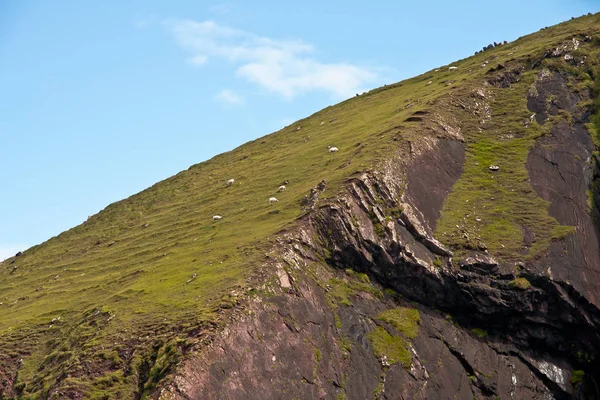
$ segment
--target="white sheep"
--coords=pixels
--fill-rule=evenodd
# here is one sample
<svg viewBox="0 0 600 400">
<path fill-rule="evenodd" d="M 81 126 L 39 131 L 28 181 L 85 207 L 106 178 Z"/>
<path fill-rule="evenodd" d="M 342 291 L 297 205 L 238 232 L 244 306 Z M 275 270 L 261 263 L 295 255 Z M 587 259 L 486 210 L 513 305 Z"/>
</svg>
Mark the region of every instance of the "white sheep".
<svg viewBox="0 0 600 400">
<path fill-rule="evenodd" d="M 285 185 L 281 185 L 280 187 L 279 185 L 278 192 L 286 191 L 284 190 L 286 190 L 286 186 Z"/>
<path fill-rule="evenodd" d="M 235 181 L 235 179 L 231 178 L 233 179 L 229 179 L 226 184 L 227 187 L 231 186 Z"/>
<path fill-rule="evenodd" d="M 459 69 L 455 66 L 450 66 L 449 69 L 449 71 L 453 71 Z"/>
<path fill-rule="evenodd" d="M 219 215 L 215 215 L 214 217 L 213 215 L 213 221 L 218 221 L 223 219 L 223 217 Z"/>
<path fill-rule="evenodd" d="M 271 206 L 273 204 L 278 202 L 280 201 L 276 198 L 274 197 L 270 197 L 272 198 L 269 198 L 269 202 Z"/>
<path fill-rule="evenodd" d="M 329 150 L 330 153 L 338 152 L 340 150 L 336 147 L 331 147 L 330 145 Z"/>
</svg>

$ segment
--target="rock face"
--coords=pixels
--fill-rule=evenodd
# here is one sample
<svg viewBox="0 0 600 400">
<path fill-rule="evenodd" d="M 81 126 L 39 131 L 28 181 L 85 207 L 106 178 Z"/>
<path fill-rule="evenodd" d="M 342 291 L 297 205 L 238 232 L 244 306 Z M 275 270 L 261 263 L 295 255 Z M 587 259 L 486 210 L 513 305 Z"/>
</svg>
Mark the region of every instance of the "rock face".
<svg viewBox="0 0 600 400">
<path fill-rule="evenodd" d="M 498 272 L 498 263 L 487 254 L 472 254 L 459 261 L 460 270 L 451 266 L 449 252 L 432 237 L 430 225 L 436 223 L 417 211 L 416 204 L 442 204 L 420 188 L 419 174 L 411 174 L 401 203 L 393 199 L 402 183 L 393 178 L 401 175 L 391 164 L 384 173 L 360 176 L 351 182 L 345 195 L 332 204 L 324 205 L 308 216 L 297 233 L 287 234 L 281 245 L 288 253 L 281 261 L 294 277 L 290 291 L 278 291 L 270 298 L 250 301 L 247 315 L 232 323 L 223 335 L 198 357 L 187 360 L 172 383 L 161 390 L 159 398 L 168 399 L 304 398 L 393 399 L 405 398 L 444 399 L 451 397 L 462 399 L 496 399 L 599 398 L 594 387 L 576 387 L 570 382 L 579 354 L 591 361 L 585 367 L 591 382 L 595 381 L 600 337 L 600 311 L 571 284 L 534 274 L 530 276 L 533 287 L 523 290 L 510 284 L 511 276 L 488 280 L 490 275 Z M 409 369 L 399 365 L 387 366 L 375 356 L 367 335 L 383 323 L 376 318 L 384 310 L 406 304 L 409 299 L 420 310 L 421 322 L 418 335 L 411 342 L 412 364 Z M 340 269 L 350 268 L 368 274 L 383 285 L 403 295 L 407 300 L 392 294 L 379 297 L 360 290 L 351 296 L 351 306 L 331 307 L 327 300 L 327 287 L 322 284 L 336 273 L 321 265 L 324 248 L 328 249 L 325 264 Z M 410 166 L 445 157 L 447 148 L 456 148 L 457 155 L 462 153 L 461 144 L 437 141 Z M 398 218 L 389 218 L 384 211 L 398 204 L 404 205 Z M 453 178 L 438 186 L 440 199 L 451 189 Z M 435 263 L 439 256 L 445 259 L 440 266 Z M 454 181 L 461 171 L 457 165 Z M 436 208 L 428 207 L 434 217 Z M 427 170 L 427 178 L 436 175 Z"/>
<path fill-rule="evenodd" d="M 466 146 L 463 140 L 424 135 L 411 143 L 411 158 L 407 161 L 391 155 L 378 169 L 350 179 L 343 193 L 324 202 L 305 202 L 307 212 L 296 228 L 281 235 L 273 262 L 288 272 L 292 283 L 272 290 L 272 297 L 249 300 L 247 314 L 230 323 L 225 333 L 197 356 L 191 357 L 179 366 L 176 376 L 154 396 L 163 399 L 308 398 L 321 399 L 600 399 L 600 249 L 598 217 L 598 185 L 593 184 L 600 174 L 595 147 L 589 132 L 590 111 L 585 100 L 594 96 L 590 90 L 572 90 L 579 78 L 565 71 L 547 70 L 533 62 L 534 71 L 539 71 L 527 98 L 526 130 L 534 120 L 545 132 L 528 151 L 526 167 L 531 188 L 550 205 L 548 213 L 562 225 L 575 227 L 573 233 L 554 238 L 542 253 L 516 262 L 493 256 L 484 244 L 474 249 L 450 248 L 434 235 L 444 201 L 463 172 Z M 404 334 L 380 318 L 382 312 L 399 307 L 417 308 L 420 313 L 419 333 L 409 340 L 410 365 L 390 364 L 387 357 L 380 357 L 371 337 L 382 326 L 392 337 Z M 500 90 L 509 90 L 520 81 L 522 66 L 495 69 L 489 81 Z M 482 130 L 493 118 L 494 111 L 486 102 L 485 89 L 478 89 L 479 101 L 461 108 L 475 110 Z M 543 56 L 557 57 L 579 45 L 578 39 L 572 39 Z M 329 283 L 342 280 L 348 289 L 343 301 L 330 294 L 340 291 Z M 523 226 L 523 249 L 529 249 L 538 238 Z M 370 278 L 370 286 L 352 286 L 357 275 Z"/>
<path fill-rule="evenodd" d="M 294 235 L 288 233 L 279 250 L 289 255 L 281 261 L 295 278 L 289 292 L 279 291 L 271 299 L 250 301 L 249 314 L 236 322 L 199 357 L 186 360 L 173 382 L 161 390 L 160 398 L 250 398 L 447 399 L 539 399 L 600 398 L 597 387 L 600 340 L 600 313 L 597 294 L 599 255 L 598 228 L 585 206 L 585 194 L 599 169 L 588 161 L 594 148 L 584 125 L 585 113 L 582 120 L 556 122 L 550 134 L 539 139 L 529 153 L 528 164 L 532 185 L 541 196 L 551 202 L 550 211 L 561 223 L 575 226 L 577 234 L 553 242 L 545 256 L 524 265 L 527 285 L 518 285 L 517 273 L 501 272 L 498 261 L 485 252 L 473 252 L 453 263 L 452 253 L 432 235 L 443 200 L 461 173 L 464 145 L 458 141 L 424 139 L 423 149 L 406 167 L 407 174 L 393 158 L 379 171 L 353 178 L 344 194 L 308 214 Z M 398 333 L 377 319 L 379 312 L 411 302 L 421 313 L 420 333 L 410 342 L 411 366 L 389 365 L 375 356 L 368 334 L 383 324 L 391 333 Z M 331 307 L 327 300 L 327 288 L 319 280 L 348 268 L 369 275 L 373 280 L 403 296 L 387 295 L 378 297 L 360 290 L 350 296 L 350 306 Z M 551 80 L 537 82 L 540 100 L 530 99 L 530 109 L 543 119 L 546 111 L 535 106 L 550 94 L 569 99 L 560 74 Z M 586 383 L 580 383 L 575 376 L 585 370 Z M 562 106 L 577 111 L 572 101 Z M 309 273 L 314 269 L 330 272 Z"/>
</svg>

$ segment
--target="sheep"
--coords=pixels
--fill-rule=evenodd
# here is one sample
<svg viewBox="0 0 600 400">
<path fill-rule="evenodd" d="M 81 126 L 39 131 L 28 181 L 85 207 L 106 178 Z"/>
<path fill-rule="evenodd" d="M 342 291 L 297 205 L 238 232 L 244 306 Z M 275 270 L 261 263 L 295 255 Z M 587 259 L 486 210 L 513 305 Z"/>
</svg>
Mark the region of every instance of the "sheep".
<svg viewBox="0 0 600 400">
<path fill-rule="evenodd" d="M 455 66 L 451 66 L 450 68 L 449 66 L 449 71 L 453 71 L 459 69 Z"/>
<path fill-rule="evenodd" d="M 235 179 L 231 178 L 233 179 L 229 179 L 226 184 L 227 187 L 231 186 L 235 181 Z"/>
<path fill-rule="evenodd" d="M 276 198 L 274 197 L 270 197 L 272 198 L 269 198 L 269 202 L 271 206 L 273 204 L 278 202 L 280 201 Z"/>
<path fill-rule="evenodd" d="M 340 150 L 336 147 L 333 147 L 329 146 L 328 148 L 330 153 L 338 152 Z"/>
<path fill-rule="evenodd" d="M 218 221 L 223 219 L 223 217 L 219 215 L 215 215 L 214 217 L 213 215 L 213 221 Z"/>
<path fill-rule="evenodd" d="M 280 187 L 279 185 L 278 192 L 286 191 L 284 190 L 286 190 L 286 186 L 285 185 L 281 185 Z"/>
</svg>

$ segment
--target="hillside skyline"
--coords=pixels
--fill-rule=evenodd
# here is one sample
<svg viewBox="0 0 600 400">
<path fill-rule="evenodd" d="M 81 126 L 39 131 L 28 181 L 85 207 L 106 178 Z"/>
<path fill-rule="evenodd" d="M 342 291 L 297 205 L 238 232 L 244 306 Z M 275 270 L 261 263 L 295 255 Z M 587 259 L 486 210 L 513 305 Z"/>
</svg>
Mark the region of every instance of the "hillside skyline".
<svg viewBox="0 0 600 400">
<path fill-rule="evenodd" d="M 511 3 L 500 9 L 474 2 L 470 7 L 455 8 L 441 1 L 433 5 L 434 13 L 418 5 L 399 5 L 389 2 L 376 9 L 352 5 L 307 3 L 300 9 L 292 10 L 283 5 L 264 1 L 251 8 L 235 2 L 199 7 L 191 1 L 168 7 L 155 2 L 132 2 L 118 8 L 69 2 L 51 6 L 41 3 L 3 5 L 0 51 L 0 85 L 3 89 L 0 103 L 8 117 L 0 122 L 0 147 L 7 150 L 2 158 L 0 182 L 6 190 L 1 209 L 0 260 L 45 240 L 80 223 L 113 202 L 129 196 L 196 163 L 282 128 L 294 121 L 360 92 L 404 79 L 458 59 L 465 58 L 491 42 L 516 39 L 523 34 L 599 9 L 593 0 L 564 3 L 556 2 Z"/>
</svg>

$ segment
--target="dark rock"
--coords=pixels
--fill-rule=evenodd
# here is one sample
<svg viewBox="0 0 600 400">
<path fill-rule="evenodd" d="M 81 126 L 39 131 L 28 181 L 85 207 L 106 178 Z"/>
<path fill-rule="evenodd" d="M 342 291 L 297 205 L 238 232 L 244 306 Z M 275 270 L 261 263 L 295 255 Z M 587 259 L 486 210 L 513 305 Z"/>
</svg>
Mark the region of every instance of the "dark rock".
<svg viewBox="0 0 600 400">
<path fill-rule="evenodd" d="M 491 274 L 495 274 L 499 272 L 498 263 L 494 258 L 488 255 L 479 253 L 472 253 L 467 257 L 462 259 L 458 262 L 460 267 L 465 270 L 479 273 L 488 275 Z"/>
<path fill-rule="evenodd" d="M 503 88 L 507 88 L 520 80 L 521 72 L 521 67 L 517 67 L 506 70 L 504 65 L 498 63 L 498 66 L 489 70 L 486 74 L 493 75 L 488 79 L 488 83 L 496 87 Z M 504 72 L 497 73 L 501 71 Z"/>
</svg>

